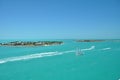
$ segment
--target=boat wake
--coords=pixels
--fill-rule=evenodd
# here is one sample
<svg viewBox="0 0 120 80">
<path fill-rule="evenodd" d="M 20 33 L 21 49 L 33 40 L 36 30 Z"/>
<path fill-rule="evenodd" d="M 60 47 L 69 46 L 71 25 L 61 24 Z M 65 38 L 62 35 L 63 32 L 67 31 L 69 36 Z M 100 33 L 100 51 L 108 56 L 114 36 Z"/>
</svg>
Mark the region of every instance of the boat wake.
<svg viewBox="0 0 120 80">
<path fill-rule="evenodd" d="M 50 56 L 61 55 L 65 53 L 69 53 L 74 52 L 72 49 L 71 51 L 57 52 L 58 51 L 54 52 L 51 52 L 39 53 L 27 55 L 14 57 L 11 57 L 0 59 L 0 64 L 10 62 L 17 61 L 26 60 L 30 59 L 39 58 Z"/>
<path fill-rule="evenodd" d="M 68 50 L 70 51 L 57 52 L 59 51 L 53 52 L 49 52 L 39 53 L 27 55 L 21 56 L 11 57 L 0 59 L 0 64 L 3 64 L 4 63 L 17 61 L 26 60 L 30 59 L 39 58 L 50 56 L 61 55 L 67 53 L 71 53 L 76 51 L 74 50 Z M 94 49 L 96 47 L 94 46 L 89 47 L 91 48 L 81 49 L 81 51 L 85 51 Z"/>
<path fill-rule="evenodd" d="M 83 51 L 87 51 L 95 49 L 95 46 L 91 46 L 90 48 L 82 49 L 80 50 Z"/>
<path fill-rule="evenodd" d="M 27 55 L 22 56 L 12 57 L 1 59 L 0 60 L 0 64 L 8 62 L 18 61 L 22 60 L 26 60 L 35 58 L 39 58 L 49 56 L 60 55 L 62 53 L 54 52 L 47 52 L 43 53 L 39 53 Z"/>
<path fill-rule="evenodd" d="M 112 48 L 104 48 L 101 50 L 110 50 Z"/>
</svg>

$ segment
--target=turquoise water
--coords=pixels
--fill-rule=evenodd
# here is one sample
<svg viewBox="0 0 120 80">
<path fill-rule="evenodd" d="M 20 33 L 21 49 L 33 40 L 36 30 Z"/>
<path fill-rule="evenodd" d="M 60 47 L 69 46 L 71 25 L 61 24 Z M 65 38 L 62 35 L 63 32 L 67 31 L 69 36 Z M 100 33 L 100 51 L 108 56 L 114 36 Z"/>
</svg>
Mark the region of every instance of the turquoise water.
<svg viewBox="0 0 120 80">
<path fill-rule="evenodd" d="M 108 40 L 104 42 L 98 42 L 82 43 L 78 43 L 73 40 L 61 40 L 64 41 L 64 44 L 62 45 L 51 46 L 39 47 L 0 47 L 0 80 L 116 80 L 120 79 L 120 41 L 118 40 L 119 41 Z M 75 54 L 76 48 L 80 47 L 84 55 L 76 56 Z M 12 41 L 14 40 L 1 40 L 0 42 Z"/>
</svg>

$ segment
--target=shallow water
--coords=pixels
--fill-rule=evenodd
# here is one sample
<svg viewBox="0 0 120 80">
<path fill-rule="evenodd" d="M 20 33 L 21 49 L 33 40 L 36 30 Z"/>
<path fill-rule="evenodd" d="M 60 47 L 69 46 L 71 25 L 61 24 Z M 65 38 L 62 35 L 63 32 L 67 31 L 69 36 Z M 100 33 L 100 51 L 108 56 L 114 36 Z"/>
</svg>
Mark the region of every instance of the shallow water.
<svg viewBox="0 0 120 80">
<path fill-rule="evenodd" d="M 1 46 L 0 49 L 0 80 L 118 80 L 120 77 L 120 42 L 118 41 L 108 40 L 104 42 L 98 42 L 82 43 L 78 43 L 73 40 L 61 40 L 65 42 L 64 43 L 63 45 L 50 46 L 40 47 L 5 47 Z M 80 48 L 84 55 L 76 56 L 75 52 L 78 47 Z M 13 40 L 1 40 L 1 42 L 11 41 Z"/>
</svg>

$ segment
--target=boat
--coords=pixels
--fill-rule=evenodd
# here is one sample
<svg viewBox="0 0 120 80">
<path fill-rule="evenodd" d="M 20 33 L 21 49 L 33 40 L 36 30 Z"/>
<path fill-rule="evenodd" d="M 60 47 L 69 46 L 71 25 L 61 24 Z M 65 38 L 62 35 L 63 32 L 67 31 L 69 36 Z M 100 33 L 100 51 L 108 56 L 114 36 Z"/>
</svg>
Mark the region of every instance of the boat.
<svg viewBox="0 0 120 80">
<path fill-rule="evenodd" d="M 76 51 L 76 55 L 82 55 L 84 53 L 80 50 L 82 49 L 77 48 Z"/>
</svg>

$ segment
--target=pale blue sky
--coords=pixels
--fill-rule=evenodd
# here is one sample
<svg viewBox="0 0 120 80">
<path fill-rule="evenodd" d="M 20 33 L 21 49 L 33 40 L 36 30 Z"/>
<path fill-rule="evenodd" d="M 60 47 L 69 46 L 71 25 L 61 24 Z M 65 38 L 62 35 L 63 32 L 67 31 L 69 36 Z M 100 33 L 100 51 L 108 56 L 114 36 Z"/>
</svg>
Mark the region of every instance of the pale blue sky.
<svg viewBox="0 0 120 80">
<path fill-rule="evenodd" d="M 93 38 L 102 39 L 106 38 L 107 39 L 115 39 L 120 38 L 120 0 L 0 0 L 0 39 L 18 39 L 16 38 L 23 39 L 30 39 L 28 38 L 35 39 L 65 39 L 76 38 L 81 39 L 88 38 L 92 39 Z"/>
</svg>

